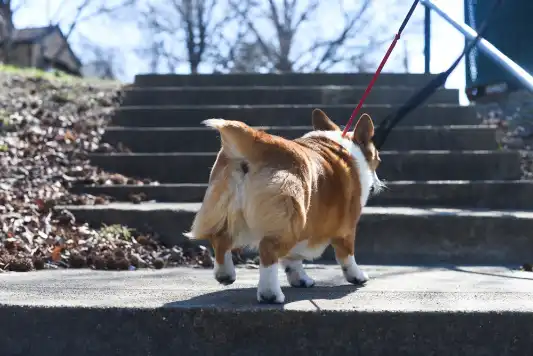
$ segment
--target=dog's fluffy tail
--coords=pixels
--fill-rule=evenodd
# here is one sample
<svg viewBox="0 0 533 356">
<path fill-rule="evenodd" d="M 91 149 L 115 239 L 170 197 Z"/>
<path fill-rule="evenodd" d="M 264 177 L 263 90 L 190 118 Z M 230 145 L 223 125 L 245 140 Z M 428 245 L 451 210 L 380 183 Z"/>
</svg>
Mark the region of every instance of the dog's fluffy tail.
<svg viewBox="0 0 533 356">
<path fill-rule="evenodd" d="M 246 160 L 252 163 L 256 162 L 262 158 L 267 152 L 272 150 L 281 151 L 281 146 L 283 146 L 285 140 L 283 138 L 269 134 L 265 132 L 257 130 L 239 121 L 219 119 L 213 119 L 203 120 L 202 124 L 218 130 L 221 135 L 222 147 L 229 158 L 233 158 Z"/>
</svg>

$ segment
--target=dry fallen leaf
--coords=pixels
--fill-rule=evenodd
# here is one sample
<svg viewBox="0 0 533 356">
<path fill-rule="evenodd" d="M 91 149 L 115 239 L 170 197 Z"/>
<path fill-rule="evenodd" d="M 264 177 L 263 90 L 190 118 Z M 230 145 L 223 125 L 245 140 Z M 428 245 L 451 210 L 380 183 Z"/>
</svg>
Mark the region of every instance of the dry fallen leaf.
<svg viewBox="0 0 533 356">
<path fill-rule="evenodd" d="M 159 184 L 148 180 L 133 179 L 114 172 L 104 172 L 89 163 L 88 154 L 92 152 L 129 152 L 128 148 L 122 143 L 116 147 L 101 141 L 102 136 L 122 98 L 123 93 L 120 87 L 114 84 L 90 84 L 79 81 L 51 81 L 45 78 L 24 77 L 13 73 L 0 73 L 0 210 L 0 270 L 26 271 L 33 269 L 58 268 L 75 266 L 102 269 L 114 269 L 133 270 L 137 268 L 185 265 L 213 265 L 207 255 L 190 252 L 187 248 L 178 246 L 163 247 L 155 235 L 145 234 L 141 235 L 122 226 L 111 226 L 95 229 L 76 220 L 70 211 L 53 209 L 58 205 L 107 204 L 111 198 L 106 196 L 92 196 L 88 194 L 73 194 L 68 191 L 73 187 L 82 185 L 125 184 L 136 185 Z M 108 251 L 122 251 L 118 256 L 104 257 Z M 133 198 L 136 202 L 144 201 L 147 197 L 139 195 Z"/>
<path fill-rule="evenodd" d="M 61 254 L 62 248 L 60 245 L 53 248 L 55 249 L 52 250 L 51 257 L 52 261 L 57 262 L 59 262 L 61 259 Z"/>
</svg>

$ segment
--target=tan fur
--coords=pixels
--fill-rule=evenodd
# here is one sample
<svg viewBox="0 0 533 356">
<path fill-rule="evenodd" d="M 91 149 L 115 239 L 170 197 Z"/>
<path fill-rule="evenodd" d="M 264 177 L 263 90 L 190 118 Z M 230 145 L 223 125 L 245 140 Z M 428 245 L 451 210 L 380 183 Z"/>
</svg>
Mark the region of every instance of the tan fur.
<svg viewBox="0 0 533 356">
<path fill-rule="evenodd" d="M 217 129 L 221 135 L 222 147 L 218 154 L 209 178 L 209 184 L 201 207 L 192 224 L 191 234 L 197 239 L 208 239 L 213 246 L 217 262 L 222 265 L 225 252 L 245 245 L 258 247 L 262 266 L 268 266 L 277 263 L 278 259 L 285 257 L 298 242 L 306 240 L 308 247 L 320 246 L 331 242 L 339 260 L 354 254 L 354 239 L 357 223 L 361 214 L 361 186 L 356 164 L 348 151 L 335 142 L 322 137 L 305 137 L 289 140 L 254 129 L 241 122 L 214 119 L 207 120 L 206 124 Z M 349 137 L 359 145 L 374 171 L 379 163 L 379 156 L 371 141 L 374 129 L 371 119 L 362 117 Z M 321 111 L 317 109 L 313 113 L 313 125 L 316 130 L 341 130 Z"/>
</svg>

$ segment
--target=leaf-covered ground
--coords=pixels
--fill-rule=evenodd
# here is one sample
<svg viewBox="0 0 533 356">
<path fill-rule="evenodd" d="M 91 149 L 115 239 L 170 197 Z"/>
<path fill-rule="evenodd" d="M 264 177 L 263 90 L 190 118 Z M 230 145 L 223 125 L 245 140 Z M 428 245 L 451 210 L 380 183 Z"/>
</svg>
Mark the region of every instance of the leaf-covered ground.
<svg viewBox="0 0 533 356">
<path fill-rule="evenodd" d="M 502 149 L 506 149 L 519 150 L 522 158 L 522 179 L 529 180 L 533 180 L 533 95 L 526 91 L 520 90 L 499 98 L 493 98 L 492 102 L 484 103 L 479 103 L 475 105 L 480 119 L 485 124 L 497 125 L 499 129 L 497 139 Z"/>
<path fill-rule="evenodd" d="M 115 174 L 109 174 L 89 165 L 86 153 L 95 152 L 116 151 L 113 147 L 99 142 L 115 108 L 120 104 L 122 93 L 120 83 L 100 81 L 86 81 L 66 76 L 16 70 L 0 66 L 0 271 L 27 271 L 37 269 L 70 267 L 121 270 L 131 270 L 144 267 L 157 268 L 180 265 L 212 266 L 212 259 L 206 250 L 199 248 L 165 247 L 159 243 L 156 236 L 142 235 L 122 226 L 109 226 L 96 230 L 75 221 L 74 217 L 69 211 L 57 211 L 53 206 L 67 204 L 104 204 L 108 202 L 106 197 L 69 194 L 69 188 L 77 184 L 122 184 L 126 181 L 131 184 L 151 184 L 146 181 L 139 181 Z"/>
</svg>

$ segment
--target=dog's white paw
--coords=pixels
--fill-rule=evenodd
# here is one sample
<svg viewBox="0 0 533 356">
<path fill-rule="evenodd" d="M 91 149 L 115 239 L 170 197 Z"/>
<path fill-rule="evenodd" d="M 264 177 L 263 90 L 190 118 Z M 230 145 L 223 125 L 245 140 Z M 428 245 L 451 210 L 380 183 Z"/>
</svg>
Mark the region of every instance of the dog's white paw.
<svg viewBox="0 0 533 356">
<path fill-rule="evenodd" d="M 216 280 L 221 284 L 226 285 L 230 285 L 235 282 L 236 278 L 236 273 L 234 265 L 231 251 L 227 251 L 224 256 L 224 264 L 219 264 L 215 261 L 214 271 L 214 275 Z"/>
<path fill-rule="evenodd" d="M 303 264 L 301 260 L 289 260 L 283 259 L 281 262 L 285 272 L 287 279 L 289 283 L 292 287 L 301 288 L 309 288 L 315 286 L 315 281 L 307 275 L 303 267 Z"/>
<path fill-rule="evenodd" d="M 257 291 L 257 298 L 258 302 L 262 303 L 273 304 L 281 304 L 285 302 L 285 297 L 281 289 L 278 277 L 278 264 L 276 263 L 266 267 L 260 265 L 260 274 L 259 283 Z"/>
<path fill-rule="evenodd" d="M 345 279 L 350 283 L 357 285 L 361 285 L 366 283 L 369 279 L 368 274 L 361 269 L 357 264 L 355 260 L 354 256 L 350 256 L 344 261 L 340 262 Z"/>
</svg>

